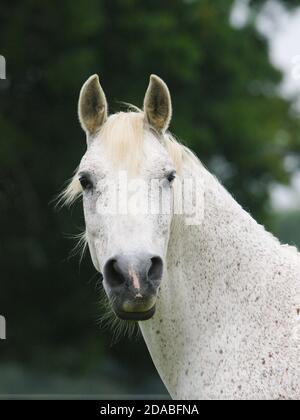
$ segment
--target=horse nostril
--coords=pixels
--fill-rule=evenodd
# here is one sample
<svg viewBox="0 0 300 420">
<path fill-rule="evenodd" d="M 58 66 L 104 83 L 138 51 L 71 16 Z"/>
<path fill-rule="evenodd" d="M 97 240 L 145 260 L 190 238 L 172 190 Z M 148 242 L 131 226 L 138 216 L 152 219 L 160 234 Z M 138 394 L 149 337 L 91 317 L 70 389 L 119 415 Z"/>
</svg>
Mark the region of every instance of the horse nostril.
<svg viewBox="0 0 300 420">
<path fill-rule="evenodd" d="M 156 288 L 160 282 L 163 271 L 163 260 L 158 256 L 145 255 L 128 257 L 123 255 L 119 255 L 109 259 L 104 266 L 104 278 L 106 283 L 111 289 L 120 290 L 121 286 L 127 290 L 135 290 L 140 289 L 147 292 L 149 286 Z"/>
<path fill-rule="evenodd" d="M 104 268 L 104 275 L 107 282 L 110 286 L 111 287 L 115 287 L 123 284 L 126 280 L 122 273 L 122 272 L 118 264 L 118 262 L 115 258 L 111 258 L 113 259 L 108 260 Z"/>
<path fill-rule="evenodd" d="M 162 275 L 163 271 L 163 263 L 161 258 L 157 256 L 158 257 L 152 257 L 151 260 L 151 265 L 148 271 L 148 279 L 153 281 L 157 281 L 161 280 Z"/>
</svg>

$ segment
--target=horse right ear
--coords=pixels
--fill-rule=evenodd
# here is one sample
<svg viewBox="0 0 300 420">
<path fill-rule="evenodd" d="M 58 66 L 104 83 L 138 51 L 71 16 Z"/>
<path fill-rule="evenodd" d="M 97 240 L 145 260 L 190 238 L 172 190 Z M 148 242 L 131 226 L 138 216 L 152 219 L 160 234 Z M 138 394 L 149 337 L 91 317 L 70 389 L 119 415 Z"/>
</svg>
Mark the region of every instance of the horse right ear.
<svg viewBox="0 0 300 420">
<path fill-rule="evenodd" d="M 99 78 L 96 74 L 89 77 L 89 78 L 83 85 L 80 92 L 78 107 L 78 112 L 80 124 L 87 135 L 87 137 L 92 136 L 96 134 L 107 119 L 107 103 L 105 95 L 101 86 L 99 82 Z"/>
<path fill-rule="evenodd" d="M 172 107 L 169 89 L 162 79 L 155 75 L 151 75 L 149 85 L 146 92 L 144 100 L 144 110 L 146 121 L 159 133 L 164 133 L 168 128 L 171 119 L 172 113 Z"/>
</svg>

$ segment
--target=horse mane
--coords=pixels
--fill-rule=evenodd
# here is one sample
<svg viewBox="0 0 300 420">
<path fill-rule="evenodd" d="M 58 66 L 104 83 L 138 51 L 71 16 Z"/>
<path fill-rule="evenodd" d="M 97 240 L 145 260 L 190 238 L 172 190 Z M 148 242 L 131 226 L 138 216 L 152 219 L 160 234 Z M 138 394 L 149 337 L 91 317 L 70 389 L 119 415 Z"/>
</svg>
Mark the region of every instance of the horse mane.
<svg viewBox="0 0 300 420">
<path fill-rule="evenodd" d="M 143 136 L 145 128 L 151 131 L 154 130 L 145 123 L 144 113 L 134 106 L 135 111 L 121 112 L 111 115 L 102 127 L 99 133 L 99 136 L 106 146 L 110 158 L 114 165 L 126 164 L 126 166 L 130 172 L 135 172 L 143 154 Z M 168 131 L 162 135 L 162 141 L 169 155 L 172 160 L 177 173 L 180 173 L 184 161 L 194 166 L 198 167 L 202 166 L 201 162 L 191 150 L 182 144 Z M 59 194 L 57 204 L 60 206 L 71 206 L 82 194 L 82 188 L 77 176 L 78 169 L 76 169 L 75 174 L 68 183 L 67 187 Z"/>
</svg>

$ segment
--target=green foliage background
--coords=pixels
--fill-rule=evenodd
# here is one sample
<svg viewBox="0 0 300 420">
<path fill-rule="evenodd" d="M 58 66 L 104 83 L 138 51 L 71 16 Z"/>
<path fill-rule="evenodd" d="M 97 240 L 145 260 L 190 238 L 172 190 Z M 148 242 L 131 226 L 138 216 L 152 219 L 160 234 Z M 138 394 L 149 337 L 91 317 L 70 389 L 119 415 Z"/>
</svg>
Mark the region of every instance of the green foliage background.
<svg viewBox="0 0 300 420">
<path fill-rule="evenodd" d="M 63 236 L 80 232 L 84 224 L 80 205 L 72 211 L 55 212 L 50 202 L 71 175 L 85 150 L 85 140 L 78 123 L 76 113 L 78 95 L 81 85 L 90 74 L 98 73 L 113 112 L 120 109 L 117 99 L 141 106 L 149 75 L 156 72 L 168 83 L 173 98 L 174 114 L 171 130 L 197 153 L 201 160 L 216 173 L 241 204 L 249 210 L 258 220 L 284 237 L 285 225 L 276 228 L 269 204 L 269 187 L 273 181 L 287 183 L 291 177 L 283 165 L 285 156 L 300 153 L 299 122 L 290 110 L 292 104 L 278 96 L 277 89 L 283 75 L 270 64 L 266 39 L 256 31 L 255 18 L 265 1 L 251 0 L 251 15 L 245 27 L 236 30 L 228 22 L 233 0 L 81 0 L 73 1 L 1 0 L 0 31 L 0 52 L 7 59 L 7 81 L 0 80 L 0 313 L 6 316 L 8 339 L 0 343 L 0 393 L 165 393 L 141 339 L 124 340 L 111 347 L 112 332 L 98 328 L 96 320 L 102 310 L 98 304 L 97 279 L 88 257 L 79 265 L 78 259 L 68 259 L 73 244 Z M 289 231 L 300 237 L 297 221 Z M 287 7 L 297 6 L 298 1 L 281 1 Z"/>
</svg>

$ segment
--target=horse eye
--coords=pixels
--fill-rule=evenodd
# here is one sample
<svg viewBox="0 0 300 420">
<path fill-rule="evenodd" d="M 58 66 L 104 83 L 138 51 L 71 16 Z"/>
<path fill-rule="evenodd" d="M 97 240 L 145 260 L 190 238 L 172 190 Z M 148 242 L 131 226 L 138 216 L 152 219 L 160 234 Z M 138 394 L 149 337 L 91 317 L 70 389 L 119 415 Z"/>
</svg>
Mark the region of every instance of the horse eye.
<svg viewBox="0 0 300 420">
<path fill-rule="evenodd" d="M 90 176 L 85 175 L 81 175 L 79 178 L 79 180 L 83 189 L 85 190 L 89 190 L 92 189 L 93 185 L 89 177 Z"/>
<path fill-rule="evenodd" d="M 176 177 L 176 171 L 175 170 L 171 171 L 170 173 L 168 173 L 166 177 L 169 182 L 169 183 L 173 183 L 172 182 Z"/>
</svg>

